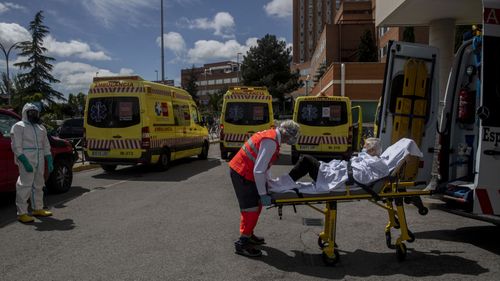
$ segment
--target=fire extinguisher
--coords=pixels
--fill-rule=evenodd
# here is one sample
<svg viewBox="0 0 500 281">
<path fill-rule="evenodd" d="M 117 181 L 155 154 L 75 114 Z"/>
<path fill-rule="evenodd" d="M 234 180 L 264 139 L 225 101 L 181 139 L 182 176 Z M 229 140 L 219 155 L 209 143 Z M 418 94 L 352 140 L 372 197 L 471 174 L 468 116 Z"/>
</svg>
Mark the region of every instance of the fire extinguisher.
<svg viewBox="0 0 500 281">
<path fill-rule="evenodd" d="M 458 121 L 461 123 L 467 124 L 474 123 L 475 117 L 474 112 L 475 114 L 475 93 L 472 91 L 470 91 L 466 88 L 462 88 L 459 93 L 458 112 Z"/>
</svg>

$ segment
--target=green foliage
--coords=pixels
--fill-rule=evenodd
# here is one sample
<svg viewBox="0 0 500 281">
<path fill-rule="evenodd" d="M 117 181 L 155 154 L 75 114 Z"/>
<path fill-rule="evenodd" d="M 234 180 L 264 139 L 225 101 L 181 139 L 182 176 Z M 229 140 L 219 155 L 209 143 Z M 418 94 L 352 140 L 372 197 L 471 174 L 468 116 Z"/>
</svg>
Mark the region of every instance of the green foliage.
<svg viewBox="0 0 500 281">
<path fill-rule="evenodd" d="M 221 89 L 215 93 L 210 95 L 209 96 L 208 106 L 210 111 L 214 113 L 220 113 L 222 109 L 223 97 L 224 94 L 226 93 L 227 89 Z"/>
<path fill-rule="evenodd" d="M 26 85 L 24 92 L 27 97 L 36 97 L 51 103 L 56 99 L 60 99 L 64 100 L 63 94 L 53 89 L 50 83 L 58 83 L 60 81 L 53 77 L 50 73 L 53 67 L 50 63 L 56 60 L 43 54 L 48 50 L 43 45 L 43 38 L 49 33 L 49 29 L 43 23 L 43 18 L 42 11 L 39 11 L 35 16 L 34 20 L 30 22 L 29 29 L 32 37 L 31 41 L 22 42 L 16 47 L 22 51 L 18 55 L 27 58 L 27 60 L 23 62 L 13 64 L 23 70 L 28 70 L 28 72 L 20 74 L 20 79 L 22 83 Z M 34 95 L 37 93 L 41 93 L 41 95 Z"/>
<path fill-rule="evenodd" d="M 285 41 L 278 41 L 275 35 L 266 35 L 257 41 L 257 46 L 252 47 L 243 58 L 241 69 L 243 84 L 249 86 L 266 86 L 273 97 L 282 100 L 284 99 L 284 94 L 292 92 L 300 87 L 301 85 L 298 79 L 299 75 L 298 71 L 293 73 L 290 71 L 291 55 L 291 48 L 287 48 Z"/>
<path fill-rule="evenodd" d="M 198 78 L 195 72 L 195 67 L 193 64 L 192 67 L 190 71 L 187 84 L 185 89 L 192 97 L 196 102 L 198 102 L 198 98 L 197 94 L 198 90 L 198 86 L 195 82 L 199 79 Z"/>
<path fill-rule="evenodd" d="M 72 118 L 76 116 L 83 116 L 84 108 L 85 110 L 86 95 L 81 92 L 74 96 L 71 92 L 68 97 L 67 108 L 68 109 L 63 109 L 67 114 L 65 115 L 69 115 Z"/>
<path fill-rule="evenodd" d="M 414 43 L 415 41 L 414 27 L 405 27 L 403 31 L 403 41 L 405 42 L 409 42 Z"/>
<path fill-rule="evenodd" d="M 371 30 L 367 29 L 366 29 L 360 39 L 361 40 L 358 49 L 358 61 L 363 62 L 374 62 L 378 61 L 377 48 Z"/>
</svg>

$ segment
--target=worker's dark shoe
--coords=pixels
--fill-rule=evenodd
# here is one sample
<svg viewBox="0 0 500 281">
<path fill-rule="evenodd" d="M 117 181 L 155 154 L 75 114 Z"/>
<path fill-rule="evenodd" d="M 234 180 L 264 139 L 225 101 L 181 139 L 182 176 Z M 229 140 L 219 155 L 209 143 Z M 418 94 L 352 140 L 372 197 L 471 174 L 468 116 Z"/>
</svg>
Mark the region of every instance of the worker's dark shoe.
<svg viewBox="0 0 500 281">
<path fill-rule="evenodd" d="M 261 245 L 266 244 L 265 239 L 261 237 L 255 236 L 257 235 L 251 234 L 253 235 L 249 237 L 248 240 L 249 243 L 255 245 Z"/>
<path fill-rule="evenodd" d="M 52 212 L 47 210 L 41 209 L 37 210 L 34 210 L 32 213 L 33 216 L 41 217 L 45 217 L 52 216 Z"/>
<path fill-rule="evenodd" d="M 236 241 L 235 242 L 235 253 L 241 255 L 249 257 L 258 257 L 262 256 L 262 254 L 261 250 L 254 248 L 254 246 L 253 245 L 249 243 L 248 238 L 244 239 L 240 239 Z"/>
</svg>

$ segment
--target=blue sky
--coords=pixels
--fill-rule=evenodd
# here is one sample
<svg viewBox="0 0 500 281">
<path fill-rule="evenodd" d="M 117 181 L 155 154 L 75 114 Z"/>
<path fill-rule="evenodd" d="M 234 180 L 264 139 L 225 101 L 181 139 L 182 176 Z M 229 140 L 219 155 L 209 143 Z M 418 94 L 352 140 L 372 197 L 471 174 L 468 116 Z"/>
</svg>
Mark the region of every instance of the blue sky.
<svg viewBox="0 0 500 281">
<path fill-rule="evenodd" d="M 82 92 L 86 93 L 93 76 L 98 72 L 98 76 L 117 75 L 138 75 L 148 80 L 156 80 L 156 69 L 161 79 L 160 22 L 160 0 L 0 0 L 0 43 L 7 48 L 15 42 L 29 39 L 27 27 L 39 10 L 44 10 L 44 24 L 50 28 L 50 34 L 43 43 L 48 50 L 47 55 L 56 58 L 52 74 L 62 82 L 53 86 L 65 94 Z M 224 60 L 236 60 L 239 52 L 244 54 L 256 41 L 267 33 L 272 34 L 292 45 L 292 0 L 164 0 L 165 72 L 166 79 L 174 79 L 179 86 L 181 69 Z M 24 59 L 13 50 L 9 56 L 10 74 L 14 74 L 20 70 L 11 65 Z M 0 71 L 4 72 L 6 68 L 4 55 L 0 53 Z"/>
</svg>

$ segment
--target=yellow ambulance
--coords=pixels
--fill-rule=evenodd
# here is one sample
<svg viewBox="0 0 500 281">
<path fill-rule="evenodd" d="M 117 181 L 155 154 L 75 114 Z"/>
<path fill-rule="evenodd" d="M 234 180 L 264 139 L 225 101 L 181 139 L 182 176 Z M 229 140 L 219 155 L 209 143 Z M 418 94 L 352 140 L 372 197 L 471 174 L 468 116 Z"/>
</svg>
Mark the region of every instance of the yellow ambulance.
<svg viewBox="0 0 500 281">
<path fill-rule="evenodd" d="M 347 159 L 351 156 L 352 152 L 358 150 L 362 125 L 361 110 L 359 106 L 351 108 L 351 102 L 348 97 L 330 96 L 303 96 L 296 98 L 293 115 L 293 120 L 300 125 L 300 135 L 297 144 L 293 145 L 291 156 L 293 165 L 297 162 L 301 154 L 308 154 L 318 158 L 339 159 Z M 358 115 L 358 123 L 353 125 L 353 118 L 352 113 L 354 109 L 359 110 Z"/>
<path fill-rule="evenodd" d="M 85 157 L 92 163 L 100 164 L 105 171 L 113 171 L 117 165 L 156 164 L 161 170 L 166 170 L 172 160 L 196 155 L 201 159 L 207 159 L 209 146 L 208 131 L 201 122 L 199 113 L 196 105 L 189 93 L 179 88 L 165 85 L 144 80 L 138 76 L 124 76 L 120 77 L 95 77 L 90 87 L 84 115 L 84 129 Z"/>
<path fill-rule="evenodd" d="M 237 152 L 243 144 L 253 133 L 274 127 L 274 121 L 272 105 L 272 97 L 269 93 L 266 87 L 255 87 L 239 86 L 237 87 L 230 87 L 223 98 L 223 104 L 220 122 L 221 126 L 220 135 L 220 150 L 222 159 L 227 159 L 230 153 Z"/>
</svg>

